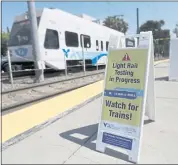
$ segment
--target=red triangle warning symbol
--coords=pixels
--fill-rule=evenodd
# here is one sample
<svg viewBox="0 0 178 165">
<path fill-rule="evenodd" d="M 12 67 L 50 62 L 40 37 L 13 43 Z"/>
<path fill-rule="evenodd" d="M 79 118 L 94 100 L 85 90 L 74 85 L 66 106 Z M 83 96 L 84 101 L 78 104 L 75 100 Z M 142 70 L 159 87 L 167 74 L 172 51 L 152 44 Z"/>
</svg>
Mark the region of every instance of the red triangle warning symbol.
<svg viewBox="0 0 178 165">
<path fill-rule="evenodd" d="M 123 57 L 122 61 L 130 61 L 130 58 L 128 54 L 126 53 L 127 54 Z"/>
</svg>

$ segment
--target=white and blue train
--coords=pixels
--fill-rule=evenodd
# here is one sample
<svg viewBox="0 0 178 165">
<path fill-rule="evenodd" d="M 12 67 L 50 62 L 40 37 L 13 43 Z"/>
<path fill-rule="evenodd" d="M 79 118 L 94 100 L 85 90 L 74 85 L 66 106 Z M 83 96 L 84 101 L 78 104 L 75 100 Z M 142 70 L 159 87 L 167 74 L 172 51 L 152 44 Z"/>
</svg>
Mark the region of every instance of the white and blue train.
<svg viewBox="0 0 178 165">
<path fill-rule="evenodd" d="M 58 9 L 54 9 L 44 8 L 44 9 L 36 11 L 38 30 L 38 34 L 40 45 L 40 50 L 45 67 L 50 68 L 57 70 L 61 70 L 65 69 L 67 61 L 67 65 L 78 65 L 83 59 L 83 53 L 84 53 L 86 64 L 97 65 L 105 65 L 106 61 L 109 43 L 110 36 L 117 37 L 120 41 L 120 47 L 126 47 L 125 40 L 126 39 L 122 40 L 124 34 L 115 30 L 109 28 L 97 23 L 66 12 L 62 11 Z M 27 13 L 18 16 L 17 15 L 13 24 L 8 45 L 13 70 L 18 70 L 29 69 L 34 67 L 34 59 L 32 51 L 32 42 L 30 24 Z M 2 70 L 6 71 L 8 67 L 7 59 L 1 65 Z M 83 36 L 83 42 L 81 41 Z M 84 41 L 84 47 L 82 44 Z"/>
</svg>

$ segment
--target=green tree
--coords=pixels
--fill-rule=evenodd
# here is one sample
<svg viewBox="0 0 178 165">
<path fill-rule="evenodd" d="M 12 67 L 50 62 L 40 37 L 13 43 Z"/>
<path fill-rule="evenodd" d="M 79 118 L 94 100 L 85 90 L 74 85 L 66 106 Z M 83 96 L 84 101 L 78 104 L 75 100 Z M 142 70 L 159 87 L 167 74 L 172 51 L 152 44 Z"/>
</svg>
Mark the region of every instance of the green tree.
<svg viewBox="0 0 178 165">
<path fill-rule="evenodd" d="M 164 20 L 157 21 L 151 20 L 146 21 L 144 24 L 141 25 L 139 30 L 142 31 L 152 31 L 154 40 L 155 56 L 169 56 L 169 50 L 170 34 L 170 30 L 168 29 L 163 29 L 163 27 L 165 24 Z"/>
<path fill-rule="evenodd" d="M 152 20 L 148 20 L 148 21 L 141 25 L 140 27 L 140 31 L 152 31 L 154 39 L 158 39 L 159 38 L 164 37 L 164 35 L 162 31 L 163 30 L 162 28 L 165 24 L 164 20 L 156 21 Z"/>
<path fill-rule="evenodd" d="M 4 57 L 7 53 L 7 44 L 9 39 L 10 33 L 4 32 L 2 32 L 1 35 L 1 53 Z"/>
<path fill-rule="evenodd" d="M 104 20 L 103 24 L 104 22 L 104 26 L 106 26 L 110 28 L 124 33 L 125 34 L 127 32 L 128 28 L 128 23 L 123 20 L 123 19 L 116 16 L 109 16 Z"/>
</svg>

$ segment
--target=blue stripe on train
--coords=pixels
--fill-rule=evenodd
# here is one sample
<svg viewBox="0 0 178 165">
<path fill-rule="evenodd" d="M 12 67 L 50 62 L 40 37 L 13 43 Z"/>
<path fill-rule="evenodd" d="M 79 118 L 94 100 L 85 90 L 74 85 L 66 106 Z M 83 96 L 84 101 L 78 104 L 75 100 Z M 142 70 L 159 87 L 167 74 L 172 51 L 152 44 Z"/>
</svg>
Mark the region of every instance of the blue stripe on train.
<svg viewBox="0 0 178 165">
<path fill-rule="evenodd" d="M 108 55 L 106 54 L 108 53 L 102 53 L 98 55 L 97 52 L 84 52 L 85 56 L 85 59 L 91 59 L 92 60 L 92 64 L 94 65 L 97 64 L 98 60 L 103 57 Z M 76 55 L 78 59 L 82 59 L 82 52 L 75 52 L 71 54 L 70 57 L 71 59 L 76 57 Z M 69 58 L 69 54 L 68 54 L 70 51 L 70 49 L 64 50 L 66 49 L 62 49 L 64 53 L 64 55 L 68 58 Z"/>
<path fill-rule="evenodd" d="M 92 64 L 96 64 L 98 60 L 102 57 L 107 56 L 107 54 L 105 53 L 101 54 L 100 54 L 92 59 L 90 60 L 92 60 Z"/>
</svg>

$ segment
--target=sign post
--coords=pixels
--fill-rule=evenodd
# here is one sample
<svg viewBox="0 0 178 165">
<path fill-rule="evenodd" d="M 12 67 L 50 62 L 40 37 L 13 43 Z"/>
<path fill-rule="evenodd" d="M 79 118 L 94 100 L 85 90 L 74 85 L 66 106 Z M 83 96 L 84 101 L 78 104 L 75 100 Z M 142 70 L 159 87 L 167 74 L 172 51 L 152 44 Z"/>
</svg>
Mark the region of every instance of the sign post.
<svg viewBox="0 0 178 165">
<path fill-rule="evenodd" d="M 155 120 L 154 95 L 154 92 L 150 92 L 148 90 L 154 90 L 154 73 L 152 60 L 153 56 L 152 42 L 151 33 L 145 33 L 148 38 L 147 47 L 138 46 L 138 48 L 132 48 L 110 49 L 108 57 L 108 61 L 106 69 L 104 89 L 102 101 L 101 116 L 101 120 L 99 124 L 97 140 L 96 146 L 96 150 L 104 153 L 106 146 L 113 146 L 121 148 L 127 151 L 129 156 L 129 160 L 137 163 L 139 160 L 144 120 L 145 112 L 151 120 Z M 146 105 L 152 101 L 153 107 Z M 152 95 L 148 96 L 148 92 Z M 150 96 L 154 97 L 151 100 Z M 153 88 L 147 89 L 152 86 Z"/>
<path fill-rule="evenodd" d="M 178 45 L 177 47 L 178 43 L 178 38 L 172 38 L 170 41 L 170 59 L 169 74 L 169 80 L 172 81 L 178 81 Z"/>
</svg>

